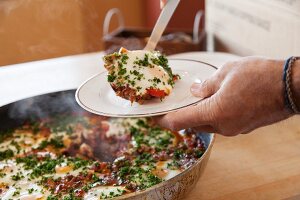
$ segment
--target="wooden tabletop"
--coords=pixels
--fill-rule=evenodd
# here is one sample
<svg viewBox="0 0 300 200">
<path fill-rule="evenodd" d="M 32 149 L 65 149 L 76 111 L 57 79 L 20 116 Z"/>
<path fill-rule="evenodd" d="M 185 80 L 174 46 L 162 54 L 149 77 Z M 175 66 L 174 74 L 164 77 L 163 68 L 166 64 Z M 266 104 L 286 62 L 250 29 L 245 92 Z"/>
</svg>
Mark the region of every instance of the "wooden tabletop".
<svg viewBox="0 0 300 200">
<path fill-rule="evenodd" d="M 270 126 L 259 129 L 249 134 L 230 137 L 217 136 L 211 155 L 210 159 L 203 175 L 193 190 L 185 199 L 188 200 L 200 199 L 207 200 L 232 200 L 237 199 L 241 200 L 264 199 L 276 200 L 274 199 L 285 199 L 296 200 L 300 199 L 300 117 L 293 117 L 286 121 Z"/>
</svg>

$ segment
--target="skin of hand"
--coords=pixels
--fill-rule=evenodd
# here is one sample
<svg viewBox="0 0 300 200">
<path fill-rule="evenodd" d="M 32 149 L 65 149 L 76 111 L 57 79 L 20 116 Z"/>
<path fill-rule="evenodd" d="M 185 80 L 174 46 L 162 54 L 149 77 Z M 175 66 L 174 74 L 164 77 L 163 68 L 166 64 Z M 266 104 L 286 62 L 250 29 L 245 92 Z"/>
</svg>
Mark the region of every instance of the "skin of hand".
<svg viewBox="0 0 300 200">
<path fill-rule="evenodd" d="M 211 132 L 215 132 L 227 136 L 231 136 L 248 133 L 256 128 L 274 123 L 287 118 L 292 115 L 290 111 L 285 108 L 284 101 L 283 66 L 285 61 L 281 60 L 275 60 L 259 57 L 246 57 L 236 61 L 227 63 L 216 71 L 213 76 L 200 84 L 193 84 L 190 91 L 193 95 L 204 99 L 196 105 L 185 108 L 154 119 L 160 126 L 175 130 L 181 130 L 187 128 L 192 128 L 200 131 Z"/>
</svg>

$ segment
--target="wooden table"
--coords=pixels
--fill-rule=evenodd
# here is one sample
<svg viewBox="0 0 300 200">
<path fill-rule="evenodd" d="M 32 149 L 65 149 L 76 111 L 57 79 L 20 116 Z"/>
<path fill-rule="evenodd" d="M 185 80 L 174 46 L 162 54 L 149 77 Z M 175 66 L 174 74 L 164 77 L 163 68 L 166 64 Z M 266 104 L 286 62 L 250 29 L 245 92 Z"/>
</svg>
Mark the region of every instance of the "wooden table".
<svg viewBox="0 0 300 200">
<path fill-rule="evenodd" d="M 279 199 L 300 200 L 300 117 L 294 117 L 286 121 L 270 126 L 258 129 L 250 134 L 233 137 L 229 137 L 217 136 L 206 170 L 194 189 L 186 198 L 186 200 L 202 199 L 205 200 L 236 200 L 268 199 L 272 200 Z"/>
</svg>

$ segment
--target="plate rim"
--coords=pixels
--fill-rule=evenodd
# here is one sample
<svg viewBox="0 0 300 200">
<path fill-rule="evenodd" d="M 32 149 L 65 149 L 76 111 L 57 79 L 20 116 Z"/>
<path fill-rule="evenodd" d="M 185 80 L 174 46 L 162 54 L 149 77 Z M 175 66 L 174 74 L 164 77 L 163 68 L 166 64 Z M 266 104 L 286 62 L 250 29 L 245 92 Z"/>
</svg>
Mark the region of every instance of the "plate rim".
<svg viewBox="0 0 300 200">
<path fill-rule="evenodd" d="M 127 117 L 135 118 L 142 117 L 146 117 L 157 116 L 176 111 L 183 108 L 197 104 L 201 101 L 203 100 L 203 98 L 198 100 L 198 101 L 179 107 L 172 109 L 164 111 L 150 113 L 140 114 L 112 114 L 108 113 L 100 112 L 89 107 L 83 104 L 79 97 L 79 93 L 83 86 L 92 79 L 103 74 L 104 73 L 106 73 L 106 71 L 103 71 L 96 74 L 89 78 L 85 81 L 76 89 L 75 96 L 76 102 L 84 109 L 92 113 L 103 116 L 112 117 L 126 118 Z M 218 69 L 217 67 L 209 63 L 203 61 L 191 59 L 173 58 L 171 58 L 167 60 L 174 60 L 189 61 L 201 63 L 216 70 Z"/>
</svg>

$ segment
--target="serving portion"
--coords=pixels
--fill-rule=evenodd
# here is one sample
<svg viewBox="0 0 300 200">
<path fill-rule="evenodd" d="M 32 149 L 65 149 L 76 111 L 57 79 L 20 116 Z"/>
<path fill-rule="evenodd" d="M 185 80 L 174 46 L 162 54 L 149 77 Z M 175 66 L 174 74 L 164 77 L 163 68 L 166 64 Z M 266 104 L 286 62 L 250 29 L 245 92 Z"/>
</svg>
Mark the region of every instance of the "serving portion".
<svg viewBox="0 0 300 200">
<path fill-rule="evenodd" d="M 159 86 L 161 90 L 173 89 L 171 93 L 164 97 L 163 101 L 158 98 L 152 98 L 143 102 L 142 106 L 138 103 L 129 101 L 116 95 L 110 84 L 107 80 L 107 78 L 113 80 L 112 84 L 114 85 L 117 77 L 113 77 L 112 79 L 108 76 L 106 71 L 99 73 L 82 84 L 76 91 L 76 100 L 81 107 L 90 112 L 100 115 L 114 117 L 145 117 L 165 114 L 179 109 L 188 106 L 198 103 L 201 99 L 201 98 L 193 96 L 190 91 L 190 87 L 194 82 L 198 82 L 207 79 L 215 72 L 216 68 L 209 64 L 199 61 L 184 59 L 168 59 L 168 65 L 172 67 L 173 77 L 174 79 L 174 74 L 178 74 L 181 78 L 177 80 L 176 79 L 174 89 L 162 79 L 156 79 L 157 75 L 153 77 L 149 83 L 147 78 L 140 80 L 145 81 L 150 84 L 144 88 L 147 94 L 143 94 L 147 96 L 149 95 L 149 90 L 147 91 L 148 86 L 159 81 L 159 85 L 155 84 L 154 86 Z M 132 94 L 134 99 L 135 100 L 140 100 L 141 96 L 137 97 L 134 90 L 129 88 L 125 89 L 122 85 L 121 89 L 115 88 L 120 94 L 120 96 L 126 96 L 130 99 Z M 135 81 L 140 75 L 140 71 L 134 75 L 134 70 L 126 70 L 126 73 L 132 71 L 131 79 Z M 140 66 L 144 70 L 151 70 L 146 73 L 150 74 L 153 68 Z M 159 96 L 160 90 L 156 91 L 154 90 L 150 92 L 155 96 Z M 125 79 L 125 77 L 121 76 L 121 80 Z M 122 60 L 122 57 L 118 58 Z M 119 72 L 115 72 L 117 75 Z"/>
<path fill-rule="evenodd" d="M 149 51 L 141 50 L 129 51 L 122 47 L 119 52 L 107 55 L 103 57 L 105 67 L 108 71 L 108 75 L 107 79 L 118 96 L 131 101 L 131 102 L 137 102 L 141 104 L 146 100 L 157 98 L 162 99 L 170 94 L 174 86 L 175 82 L 179 77 L 178 75 L 174 75 L 166 57 L 157 51 Z"/>
<path fill-rule="evenodd" d="M 148 119 L 144 118 L 134 119 L 121 119 L 101 117 L 85 113 L 87 114 L 60 115 L 32 122 L 28 121 L 14 129 L 0 133 L 0 199 L 7 199 L 102 199 L 116 197 L 148 188 L 171 178 L 175 176 L 191 166 L 201 157 L 205 150 L 205 146 L 202 140 L 194 134 L 172 132 L 156 126 Z"/>
</svg>

